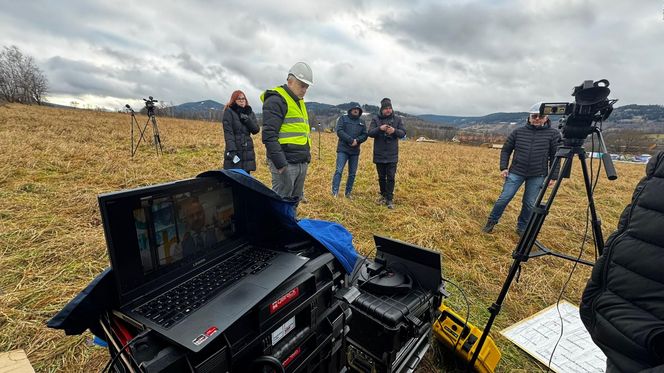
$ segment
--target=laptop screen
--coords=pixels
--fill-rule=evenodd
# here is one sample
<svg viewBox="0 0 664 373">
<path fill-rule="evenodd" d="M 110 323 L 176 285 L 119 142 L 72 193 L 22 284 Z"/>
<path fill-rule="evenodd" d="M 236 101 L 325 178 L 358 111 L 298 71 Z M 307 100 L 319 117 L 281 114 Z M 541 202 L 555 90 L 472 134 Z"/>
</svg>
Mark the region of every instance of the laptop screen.
<svg viewBox="0 0 664 373">
<path fill-rule="evenodd" d="M 209 261 L 232 251 L 237 245 L 237 239 L 241 234 L 237 219 L 233 190 L 229 184 L 208 178 L 200 178 L 102 195 L 99 199 L 111 263 L 119 284 L 121 300 L 131 296 L 134 292 L 141 295 Z"/>
</svg>

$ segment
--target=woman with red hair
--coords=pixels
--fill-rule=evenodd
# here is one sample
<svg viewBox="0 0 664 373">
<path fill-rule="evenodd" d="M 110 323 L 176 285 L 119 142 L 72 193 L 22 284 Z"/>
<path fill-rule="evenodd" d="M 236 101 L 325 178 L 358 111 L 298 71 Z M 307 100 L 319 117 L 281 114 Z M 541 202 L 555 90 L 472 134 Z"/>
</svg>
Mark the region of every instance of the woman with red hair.
<svg viewBox="0 0 664 373">
<path fill-rule="evenodd" d="M 249 173 L 256 170 L 256 166 L 254 146 L 251 134 L 257 134 L 260 130 L 255 116 L 243 91 L 237 90 L 232 93 L 230 100 L 225 106 L 222 122 L 224 135 L 225 145 L 223 169 L 242 169 Z"/>
</svg>

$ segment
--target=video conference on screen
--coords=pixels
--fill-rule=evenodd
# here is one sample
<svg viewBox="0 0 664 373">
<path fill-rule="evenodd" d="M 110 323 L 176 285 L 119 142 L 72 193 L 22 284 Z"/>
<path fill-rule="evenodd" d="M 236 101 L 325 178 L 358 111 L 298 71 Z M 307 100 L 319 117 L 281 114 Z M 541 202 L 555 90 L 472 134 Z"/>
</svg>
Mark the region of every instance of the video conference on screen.
<svg viewBox="0 0 664 373">
<path fill-rule="evenodd" d="M 232 190 L 228 188 L 210 188 L 197 192 L 188 192 L 165 197 L 142 201 L 142 207 L 134 209 L 133 213 L 143 269 L 144 273 L 150 272 L 163 266 L 172 264 L 217 248 L 220 243 L 234 235 L 235 229 L 232 218 L 234 213 Z"/>
</svg>

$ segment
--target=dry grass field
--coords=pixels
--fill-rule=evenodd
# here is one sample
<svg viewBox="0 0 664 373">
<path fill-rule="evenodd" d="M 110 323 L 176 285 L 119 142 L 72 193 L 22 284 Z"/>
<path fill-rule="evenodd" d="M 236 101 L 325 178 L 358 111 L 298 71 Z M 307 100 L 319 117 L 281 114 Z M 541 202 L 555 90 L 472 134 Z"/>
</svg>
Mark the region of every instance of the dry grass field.
<svg viewBox="0 0 664 373">
<path fill-rule="evenodd" d="M 153 148 L 143 145 L 133 160 L 130 156 L 129 116 L 125 114 L 14 105 L 0 106 L 0 351 L 23 348 L 38 372 L 97 371 L 107 362 L 105 349 L 89 346 L 90 333 L 74 337 L 45 327 L 46 322 L 109 264 L 96 198 L 99 193 L 192 177 L 201 172 L 220 167 L 223 141 L 219 123 L 158 118 L 165 155 L 157 156 Z M 401 142 L 395 197 L 395 211 L 375 204 L 378 193 L 375 169 L 371 161 L 371 139 L 363 147 L 353 200 L 331 197 L 330 186 L 335 161 L 336 135 L 323 133 L 320 146 L 318 134 L 313 134 L 312 162 L 304 191 L 309 202 L 300 206 L 298 216 L 336 221 L 344 225 L 354 236 L 355 246 L 362 255 L 372 252 L 372 233 L 389 236 L 439 251 L 444 257 L 444 275 L 464 288 L 470 303 L 470 321 L 482 328 L 488 316 L 486 309 L 496 298 L 512 261 L 511 254 L 518 240 L 514 228 L 522 194 L 518 194 L 491 236 L 479 232 L 503 184 L 498 174 L 499 150 L 464 146 L 447 143 Z M 551 257 L 534 259 L 524 264 L 519 283 L 514 283 L 491 333 L 504 353 L 498 368 L 500 372 L 546 370 L 499 335 L 497 331 L 555 302 L 572 269 L 572 263 Z M 539 239 L 557 251 L 578 255 L 585 226 L 586 199 L 579 165 L 576 161 L 571 180 L 565 180 Z M 602 174 L 596 190 L 596 207 L 602 219 L 605 237 L 614 230 L 619 215 L 644 171 L 644 165 L 616 164 L 620 179 L 610 183 Z M 572 276 L 562 297 L 577 304 L 591 269 L 580 265 Z M 453 294 L 447 301 L 464 315 L 467 303 L 452 286 L 447 289 Z M 433 353 L 422 366 L 421 371 L 438 371 L 441 356 Z M 262 161 L 255 176 L 269 185 L 269 171 Z M 257 159 L 264 159 L 264 148 L 257 138 Z M 592 243 L 588 243 L 583 257 L 593 259 Z"/>
</svg>

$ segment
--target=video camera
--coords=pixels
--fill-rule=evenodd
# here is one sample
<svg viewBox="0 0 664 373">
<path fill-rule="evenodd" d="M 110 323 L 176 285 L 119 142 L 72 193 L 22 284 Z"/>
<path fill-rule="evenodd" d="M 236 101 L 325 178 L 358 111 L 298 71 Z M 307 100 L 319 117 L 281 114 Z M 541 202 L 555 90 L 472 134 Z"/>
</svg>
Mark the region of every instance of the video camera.
<svg viewBox="0 0 664 373">
<path fill-rule="evenodd" d="M 155 99 L 154 100 L 152 96 L 149 96 L 148 100 L 143 98 L 144 103 L 145 101 L 145 106 L 147 110 L 148 116 L 154 115 L 154 113 L 155 103 L 159 101 Z"/>
<path fill-rule="evenodd" d="M 598 81 L 586 80 L 580 85 L 574 87 L 572 94 L 575 98 L 575 102 L 571 103 L 564 102 L 554 103 L 541 103 L 539 110 L 540 115 L 563 115 L 564 117 L 560 119 L 560 127 L 562 130 L 564 144 L 570 146 L 581 146 L 588 135 L 595 131 L 594 123 L 606 120 L 612 112 L 613 106 L 618 99 L 607 99 L 610 92 L 608 80 L 603 79 Z"/>
</svg>

